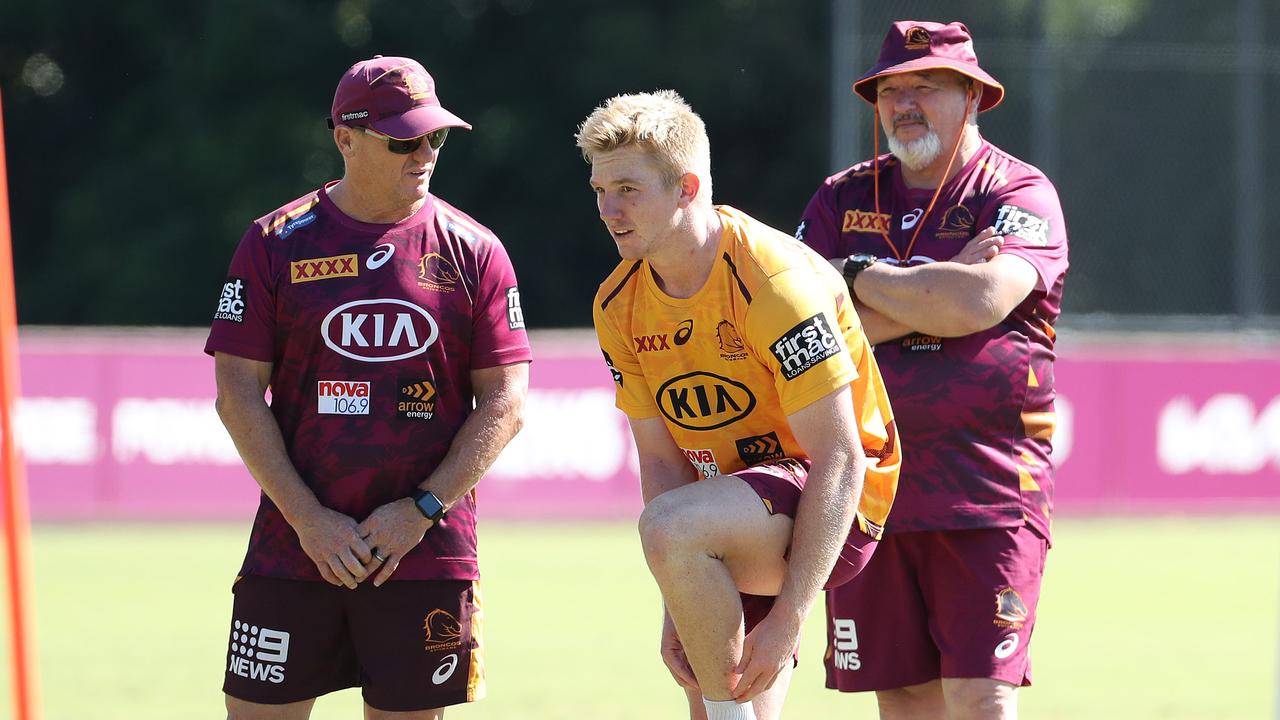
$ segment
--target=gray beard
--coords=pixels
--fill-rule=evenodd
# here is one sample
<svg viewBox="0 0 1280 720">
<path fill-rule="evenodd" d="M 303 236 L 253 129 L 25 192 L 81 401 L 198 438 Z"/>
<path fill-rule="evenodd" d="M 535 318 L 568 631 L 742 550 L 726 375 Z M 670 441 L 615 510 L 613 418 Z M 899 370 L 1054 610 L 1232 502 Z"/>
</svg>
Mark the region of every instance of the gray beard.
<svg viewBox="0 0 1280 720">
<path fill-rule="evenodd" d="M 888 145 L 892 154 L 907 167 L 915 171 L 920 171 L 926 168 L 936 160 L 942 151 L 940 137 L 930 128 L 925 136 L 916 140 L 904 143 L 897 140 L 892 133 L 887 134 Z"/>
</svg>

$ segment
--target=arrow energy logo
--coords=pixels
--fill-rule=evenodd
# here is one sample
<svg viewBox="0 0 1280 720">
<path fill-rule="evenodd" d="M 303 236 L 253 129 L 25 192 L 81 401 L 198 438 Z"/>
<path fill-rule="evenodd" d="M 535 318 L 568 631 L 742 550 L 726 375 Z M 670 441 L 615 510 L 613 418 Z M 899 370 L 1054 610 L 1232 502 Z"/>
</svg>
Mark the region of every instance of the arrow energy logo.
<svg viewBox="0 0 1280 720">
<path fill-rule="evenodd" d="M 742 438 L 735 441 L 739 456 L 748 467 L 784 458 L 782 446 L 776 432 L 770 432 L 766 434 Z"/>
</svg>

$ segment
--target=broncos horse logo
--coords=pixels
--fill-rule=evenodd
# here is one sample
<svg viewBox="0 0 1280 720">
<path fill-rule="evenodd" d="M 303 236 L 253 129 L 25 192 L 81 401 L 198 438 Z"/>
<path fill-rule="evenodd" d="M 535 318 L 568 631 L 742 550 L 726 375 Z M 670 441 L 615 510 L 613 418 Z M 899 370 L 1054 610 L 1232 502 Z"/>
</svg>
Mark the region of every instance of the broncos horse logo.
<svg viewBox="0 0 1280 720">
<path fill-rule="evenodd" d="M 432 290 L 451 292 L 460 278 L 460 274 L 455 265 L 448 259 L 435 252 L 430 252 L 420 258 L 418 265 L 419 286 Z"/>
</svg>

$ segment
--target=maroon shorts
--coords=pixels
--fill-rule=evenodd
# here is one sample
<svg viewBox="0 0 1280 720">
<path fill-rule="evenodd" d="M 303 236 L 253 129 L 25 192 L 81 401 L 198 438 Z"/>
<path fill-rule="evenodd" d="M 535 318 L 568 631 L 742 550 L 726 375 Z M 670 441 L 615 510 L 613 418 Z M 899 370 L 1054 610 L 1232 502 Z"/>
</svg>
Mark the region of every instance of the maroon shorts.
<svg viewBox="0 0 1280 720">
<path fill-rule="evenodd" d="M 914 685 L 940 678 L 991 678 L 1019 686 L 1032 684 L 1028 649 L 1035 621 L 1048 543 L 1031 528 L 1025 527 L 887 534 L 858 580 L 827 593 L 828 648 L 825 656 L 827 687 L 850 692 L 892 689 Z"/>
<path fill-rule="evenodd" d="M 246 576 L 235 582 L 233 611 L 223 692 L 253 703 L 282 704 L 305 700 L 348 687 L 361 687 L 366 704 L 383 711 L 423 710 L 474 701 L 485 695 L 480 637 L 481 611 L 478 582 L 466 580 L 391 581 L 378 588 L 367 582 L 353 591 L 320 582 Z"/>
<path fill-rule="evenodd" d="M 801 493 L 807 479 L 808 464 L 792 459 L 785 459 L 776 463 L 755 466 L 736 472 L 731 475 L 746 482 L 757 494 L 770 514 L 782 514 L 794 519 Z M 856 518 L 825 587 L 829 589 L 845 584 L 864 568 L 875 551 L 877 540 L 862 529 L 861 518 Z M 772 605 L 773 597 L 753 596 L 743 594 L 743 601 L 747 632 L 762 619 Z"/>
</svg>

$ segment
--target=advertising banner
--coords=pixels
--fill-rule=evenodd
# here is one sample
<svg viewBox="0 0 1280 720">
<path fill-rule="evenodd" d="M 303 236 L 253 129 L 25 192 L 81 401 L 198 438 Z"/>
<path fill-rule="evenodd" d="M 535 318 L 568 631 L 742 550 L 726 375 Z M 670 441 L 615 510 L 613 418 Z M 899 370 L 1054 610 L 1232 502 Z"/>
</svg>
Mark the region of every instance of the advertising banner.
<svg viewBox="0 0 1280 720">
<path fill-rule="evenodd" d="M 20 342 L 21 384 L 17 431 L 27 464 L 33 518 L 40 520 L 187 519 L 250 519 L 260 495 L 217 416 L 212 358 L 203 354 L 203 331 L 110 332 L 24 331 Z M 1064 349 L 1056 367 L 1059 395 L 1054 443 L 1058 472 L 1056 505 L 1061 513 L 1280 509 L 1280 349 L 1182 343 L 1090 343 Z M 613 383 L 590 333 L 536 334 L 525 426 L 478 487 L 481 516 L 536 520 L 631 518 L 641 506 L 633 442 L 625 418 L 613 406 Z"/>
</svg>

